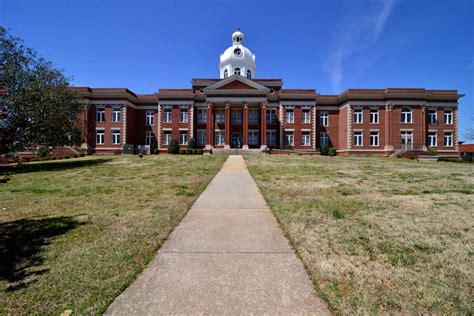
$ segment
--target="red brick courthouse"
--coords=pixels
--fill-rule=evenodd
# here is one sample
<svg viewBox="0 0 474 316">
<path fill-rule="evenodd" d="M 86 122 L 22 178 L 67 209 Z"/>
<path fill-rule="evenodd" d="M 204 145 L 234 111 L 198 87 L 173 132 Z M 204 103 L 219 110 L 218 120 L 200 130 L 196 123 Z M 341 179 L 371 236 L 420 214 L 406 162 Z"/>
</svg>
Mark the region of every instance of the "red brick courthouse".
<svg viewBox="0 0 474 316">
<path fill-rule="evenodd" d="M 87 128 L 87 147 L 94 152 L 113 152 L 122 150 L 125 144 L 146 145 L 164 152 L 171 139 L 179 140 L 180 145 L 185 146 L 191 137 L 196 139 L 199 147 L 209 150 L 240 148 L 244 150 L 262 150 L 270 147 L 284 150 L 307 151 L 318 151 L 324 143 L 336 148 L 338 155 L 385 155 L 404 150 L 425 150 L 429 147 L 435 148 L 440 155 L 458 156 L 458 98 L 463 97 L 454 90 L 431 90 L 407 88 L 369 89 L 350 89 L 339 95 L 322 95 L 311 89 L 284 89 L 282 79 L 255 79 L 256 57 L 243 45 L 244 35 L 238 30 L 232 34 L 233 44 L 220 56 L 220 79 L 194 78 L 189 89 L 161 89 L 155 94 L 136 94 L 125 88 L 75 88 L 82 96 L 89 109 L 82 117 Z"/>
</svg>

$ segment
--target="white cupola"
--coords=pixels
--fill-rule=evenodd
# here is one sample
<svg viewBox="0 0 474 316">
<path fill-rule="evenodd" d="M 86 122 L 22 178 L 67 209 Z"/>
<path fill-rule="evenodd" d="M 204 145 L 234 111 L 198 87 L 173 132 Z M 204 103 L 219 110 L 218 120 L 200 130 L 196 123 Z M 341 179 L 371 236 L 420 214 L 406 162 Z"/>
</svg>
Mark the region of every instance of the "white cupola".
<svg viewBox="0 0 474 316">
<path fill-rule="evenodd" d="M 256 64 L 255 59 L 255 55 L 251 53 L 249 49 L 243 46 L 244 35 L 239 28 L 232 35 L 232 46 L 226 49 L 220 57 L 220 79 L 226 78 L 234 74 L 238 74 L 245 77 L 252 79 L 255 77 Z"/>
</svg>

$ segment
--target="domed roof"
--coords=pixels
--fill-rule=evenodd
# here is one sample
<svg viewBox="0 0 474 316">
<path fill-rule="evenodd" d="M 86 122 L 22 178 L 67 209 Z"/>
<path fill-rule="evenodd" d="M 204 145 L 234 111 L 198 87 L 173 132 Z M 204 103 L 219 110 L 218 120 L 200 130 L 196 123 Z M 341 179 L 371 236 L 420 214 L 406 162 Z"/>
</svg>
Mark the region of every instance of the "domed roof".
<svg viewBox="0 0 474 316">
<path fill-rule="evenodd" d="M 226 49 L 222 55 L 220 57 L 221 64 L 222 62 L 230 59 L 247 60 L 251 62 L 255 62 L 255 57 L 249 49 L 245 47 L 241 44 L 235 44 L 230 47 Z"/>
<path fill-rule="evenodd" d="M 232 35 L 232 46 L 226 49 L 220 57 L 220 77 L 225 79 L 227 75 L 237 74 L 251 78 L 255 78 L 255 73 L 256 67 L 255 56 L 250 50 L 243 45 L 244 35 L 238 28 Z"/>
</svg>

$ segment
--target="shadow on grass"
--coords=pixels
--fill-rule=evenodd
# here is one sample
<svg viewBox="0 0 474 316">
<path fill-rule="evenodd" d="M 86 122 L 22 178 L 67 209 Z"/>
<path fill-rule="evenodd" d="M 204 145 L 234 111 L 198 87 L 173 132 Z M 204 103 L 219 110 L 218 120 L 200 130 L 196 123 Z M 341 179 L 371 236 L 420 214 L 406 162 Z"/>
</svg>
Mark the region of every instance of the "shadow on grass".
<svg viewBox="0 0 474 316">
<path fill-rule="evenodd" d="M 34 172 L 43 171 L 58 171 L 71 169 L 76 168 L 92 166 L 104 163 L 113 159 L 111 158 L 102 158 L 98 159 L 79 160 L 59 161 L 51 161 L 35 163 L 27 163 L 20 165 L 16 165 L 0 166 L 0 175 L 13 174 Z"/>
<path fill-rule="evenodd" d="M 45 273 L 49 269 L 37 269 L 44 262 L 44 256 L 42 253 L 43 247 L 48 244 L 54 238 L 66 233 L 82 224 L 76 216 L 60 217 L 36 219 L 32 219 L 26 218 L 8 222 L 0 223 L 0 280 L 6 280 L 9 282 L 16 282 L 21 281 L 28 277 Z M 13 287 L 8 287 L 7 290 L 13 290 L 27 286 L 27 282 L 21 282 L 18 284 L 13 284 Z"/>
</svg>

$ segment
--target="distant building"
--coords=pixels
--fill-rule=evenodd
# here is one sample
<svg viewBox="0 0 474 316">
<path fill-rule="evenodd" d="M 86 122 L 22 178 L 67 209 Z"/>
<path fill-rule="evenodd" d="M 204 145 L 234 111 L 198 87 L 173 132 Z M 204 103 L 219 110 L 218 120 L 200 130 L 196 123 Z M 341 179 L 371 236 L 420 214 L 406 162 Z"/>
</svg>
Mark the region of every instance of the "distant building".
<svg viewBox="0 0 474 316">
<path fill-rule="evenodd" d="M 465 154 L 470 156 L 471 157 L 471 161 L 474 161 L 474 144 L 462 144 L 460 145 L 459 146 L 459 151 L 461 155 L 465 155 Z"/>
<path fill-rule="evenodd" d="M 256 57 L 244 44 L 244 34 L 238 30 L 232 34 L 232 44 L 220 57 L 220 78 L 194 78 L 189 89 L 161 89 L 155 94 L 136 94 L 125 88 L 75 88 L 89 106 L 82 118 L 87 127 L 87 147 L 93 152 L 112 152 L 122 150 L 124 144 L 148 145 L 165 152 L 171 139 L 177 139 L 181 146 L 185 146 L 191 137 L 195 138 L 199 146 L 208 150 L 238 148 L 246 150 L 271 148 L 300 151 L 319 151 L 324 144 L 336 148 L 339 155 L 385 155 L 404 150 L 425 150 L 429 147 L 435 148 L 440 155 L 455 156 L 459 155 L 458 140 L 458 99 L 463 96 L 455 90 L 429 90 L 416 88 L 350 89 L 339 95 L 321 95 L 313 89 L 283 89 L 283 80 L 256 78 Z"/>
</svg>

